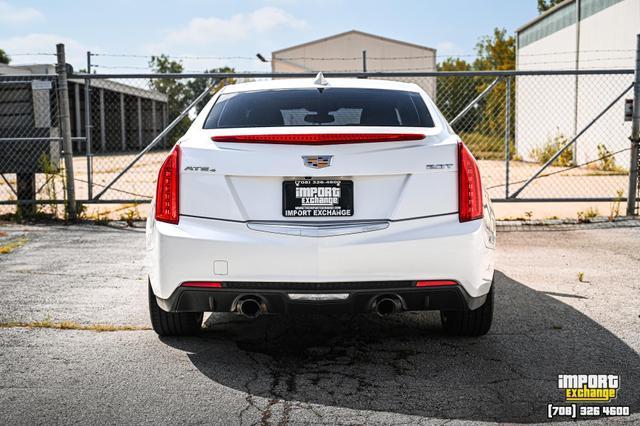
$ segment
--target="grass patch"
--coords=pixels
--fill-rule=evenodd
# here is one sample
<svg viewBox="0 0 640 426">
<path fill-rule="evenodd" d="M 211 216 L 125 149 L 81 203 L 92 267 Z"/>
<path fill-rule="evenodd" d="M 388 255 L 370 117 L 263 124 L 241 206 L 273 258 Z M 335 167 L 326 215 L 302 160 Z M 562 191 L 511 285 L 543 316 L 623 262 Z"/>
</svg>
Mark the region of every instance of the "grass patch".
<svg viewBox="0 0 640 426">
<path fill-rule="evenodd" d="M 72 321 L 55 322 L 50 320 L 42 320 L 44 321 L 21 322 L 0 322 L 0 328 L 40 328 L 64 330 L 75 330 L 101 332 L 130 331 L 150 330 L 152 328 L 144 326 L 124 325 L 98 324 L 82 324 Z"/>
<path fill-rule="evenodd" d="M 579 211 L 577 212 L 578 222 L 581 223 L 587 223 L 591 222 L 594 218 L 598 217 L 599 215 L 598 209 L 596 208 L 589 207 L 587 210 L 583 211 Z"/>
<path fill-rule="evenodd" d="M 569 140 L 566 136 L 559 132 L 552 138 L 548 138 L 545 144 L 540 147 L 534 147 L 531 151 L 530 156 L 534 158 L 539 163 L 543 164 L 550 160 Z M 552 166 L 567 167 L 573 165 L 573 152 L 572 147 L 568 147 L 553 161 Z"/>
<path fill-rule="evenodd" d="M 19 248 L 23 246 L 28 242 L 27 238 L 22 237 L 20 238 L 10 241 L 3 245 L 0 245 L 0 255 L 7 254 L 8 254 Z"/>
</svg>

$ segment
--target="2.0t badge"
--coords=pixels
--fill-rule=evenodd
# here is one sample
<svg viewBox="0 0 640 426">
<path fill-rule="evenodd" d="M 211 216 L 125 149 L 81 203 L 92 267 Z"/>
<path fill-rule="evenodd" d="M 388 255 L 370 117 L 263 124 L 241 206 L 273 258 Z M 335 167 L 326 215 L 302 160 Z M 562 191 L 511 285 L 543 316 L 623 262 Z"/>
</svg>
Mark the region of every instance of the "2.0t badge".
<svg viewBox="0 0 640 426">
<path fill-rule="evenodd" d="M 312 168 L 319 169 L 331 166 L 332 155 L 315 155 L 313 156 L 302 156 L 303 162 L 305 166 Z"/>
</svg>

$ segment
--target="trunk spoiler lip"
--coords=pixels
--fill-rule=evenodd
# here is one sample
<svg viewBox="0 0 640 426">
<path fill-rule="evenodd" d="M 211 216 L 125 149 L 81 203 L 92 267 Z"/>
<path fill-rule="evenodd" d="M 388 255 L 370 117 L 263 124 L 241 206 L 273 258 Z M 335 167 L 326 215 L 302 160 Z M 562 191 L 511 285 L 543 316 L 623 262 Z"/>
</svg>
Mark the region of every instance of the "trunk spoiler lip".
<svg viewBox="0 0 640 426">
<path fill-rule="evenodd" d="M 326 145 L 368 143 L 393 142 L 417 141 L 426 139 L 427 135 L 422 133 L 380 132 L 359 132 L 357 133 L 274 133 L 252 134 L 217 135 L 210 137 L 213 142 L 237 143 L 280 144 L 289 145 Z"/>
</svg>

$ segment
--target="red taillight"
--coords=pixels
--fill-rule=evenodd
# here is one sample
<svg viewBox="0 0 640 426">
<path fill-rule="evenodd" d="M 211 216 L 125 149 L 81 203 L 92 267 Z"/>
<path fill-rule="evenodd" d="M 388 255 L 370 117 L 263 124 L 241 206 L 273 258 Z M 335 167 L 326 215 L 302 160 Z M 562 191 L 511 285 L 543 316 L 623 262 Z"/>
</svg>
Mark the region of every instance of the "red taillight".
<svg viewBox="0 0 640 426">
<path fill-rule="evenodd" d="M 416 287 L 427 287 L 446 286 L 457 285 L 457 282 L 452 280 L 425 280 L 423 281 L 417 281 L 416 283 Z"/>
<path fill-rule="evenodd" d="M 156 195 L 156 201 L 155 218 L 159 221 L 175 224 L 179 223 L 179 173 L 181 150 L 179 145 L 176 146 L 165 160 L 160 170 L 158 177 Z"/>
<path fill-rule="evenodd" d="M 385 133 L 344 133 L 328 134 L 322 133 L 320 134 L 273 134 L 213 136 L 211 139 L 216 142 L 252 143 L 275 144 L 317 145 L 344 144 L 368 142 L 391 142 L 420 140 L 425 138 L 425 134 Z"/>
<path fill-rule="evenodd" d="M 459 222 L 465 222 L 482 218 L 483 214 L 482 189 L 479 169 L 474 158 L 468 149 L 462 142 L 458 142 L 458 153 L 459 213 Z"/>
<path fill-rule="evenodd" d="M 222 288 L 222 283 L 218 282 L 198 281 L 194 281 L 190 282 L 185 282 L 180 285 L 183 287 L 187 287 L 206 288 Z"/>
</svg>

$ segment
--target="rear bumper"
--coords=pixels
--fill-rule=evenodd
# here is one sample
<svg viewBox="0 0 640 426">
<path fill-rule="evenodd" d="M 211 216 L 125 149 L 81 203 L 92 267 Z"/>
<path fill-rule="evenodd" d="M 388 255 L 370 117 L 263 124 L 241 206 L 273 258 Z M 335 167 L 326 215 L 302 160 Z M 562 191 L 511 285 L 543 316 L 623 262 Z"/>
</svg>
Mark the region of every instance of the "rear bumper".
<svg viewBox="0 0 640 426">
<path fill-rule="evenodd" d="M 394 282 L 332 283 L 222 283 L 223 287 L 214 289 L 180 287 L 167 299 L 157 298 L 159 306 L 166 311 L 175 312 L 235 312 L 238 301 L 245 298 L 252 298 L 260 301 L 267 313 L 283 314 L 316 312 L 327 313 L 358 313 L 371 312 L 374 308 L 375 301 L 383 297 L 391 297 L 400 301 L 403 311 L 441 310 L 473 310 L 483 305 L 487 296 L 472 297 L 459 285 L 423 288 L 415 286 L 415 281 Z M 291 293 L 303 298 L 318 294 L 329 295 L 348 295 L 344 299 L 327 301 L 295 300 L 290 297 Z"/>
<path fill-rule="evenodd" d="M 444 216 L 389 222 L 387 227 L 353 234 L 319 237 L 283 234 L 250 228 L 251 223 L 235 222 L 181 216 L 178 226 L 149 219 L 147 233 L 147 246 L 151 287 L 159 299 L 170 299 L 184 281 L 201 281 L 261 283 L 342 283 L 408 281 L 449 279 L 457 282 L 471 298 L 488 294 L 493 275 L 494 263 L 493 235 L 482 219 L 460 224 L 456 213 Z"/>
</svg>

